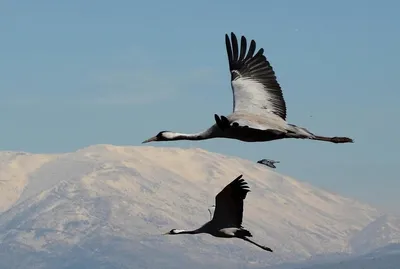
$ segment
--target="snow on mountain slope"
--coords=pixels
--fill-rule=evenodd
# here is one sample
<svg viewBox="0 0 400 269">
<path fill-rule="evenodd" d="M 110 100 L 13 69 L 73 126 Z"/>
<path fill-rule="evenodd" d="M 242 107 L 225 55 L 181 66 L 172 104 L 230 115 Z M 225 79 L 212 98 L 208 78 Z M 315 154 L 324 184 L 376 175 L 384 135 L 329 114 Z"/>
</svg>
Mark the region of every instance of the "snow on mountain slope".
<svg viewBox="0 0 400 269">
<path fill-rule="evenodd" d="M 5 257 L 0 265 L 16 263 L 31 264 L 37 262 L 43 268 L 50 268 L 55 258 L 73 261 L 75 266 L 83 264 L 94 266 L 109 264 L 109 268 L 154 268 L 161 265 L 165 268 L 175 268 L 188 264 L 195 268 L 204 268 L 217 265 L 221 268 L 263 267 L 285 261 L 298 261 L 320 253 L 348 252 L 348 239 L 378 216 L 377 210 L 365 204 L 327 192 L 272 171 L 261 165 L 241 159 L 208 152 L 200 149 L 189 149 L 150 147 L 120 147 L 108 145 L 97 145 L 57 156 L 27 155 L 27 161 L 37 169 L 19 168 L 26 173 L 29 181 L 17 202 L 7 211 L 0 215 L 0 257 Z M 239 239 L 226 239 L 214 238 L 208 235 L 186 235 L 166 236 L 160 235 L 173 228 L 195 229 L 210 219 L 206 208 L 214 203 L 214 196 L 240 173 L 252 188 L 245 201 L 244 226 L 251 230 L 255 240 L 274 249 L 275 253 L 267 253 Z M 13 255 L 26 257 L 24 262 Z M 3 167 L 7 167 L 7 162 L 3 162 Z"/>
<path fill-rule="evenodd" d="M 369 224 L 362 230 L 353 236 L 350 241 L 350 245 L 352 249 L 356 253 L 363 254 L 379 247 L 383 247 L 390 244 L 396 243 L 400 243 L 400 217 L 393 216 L 387 215 L 383 215 L 378 218 Z"/>
<path fill-rule="evenodd" d="M 301 269 L 398 269 L 400 262 L 400 244 L 391 244 L 373 251 L 364 255 L 350 258 L 340 261 L 331 262 L 323 264 L 318 264 L 310 266 L 304 265 L 300 267 L 293 267 L 297 269 L 303 268 Z"/>
<path fill-rule="evenodd" d="M 50 160 L 51 160 L 55 157 L 51 155 L 34 155 L 26 153 L 4 152 L 0 152 L 0 213 L 6 210 L 18 200 L 28 180 L 28 175 Z"/>
</svg>

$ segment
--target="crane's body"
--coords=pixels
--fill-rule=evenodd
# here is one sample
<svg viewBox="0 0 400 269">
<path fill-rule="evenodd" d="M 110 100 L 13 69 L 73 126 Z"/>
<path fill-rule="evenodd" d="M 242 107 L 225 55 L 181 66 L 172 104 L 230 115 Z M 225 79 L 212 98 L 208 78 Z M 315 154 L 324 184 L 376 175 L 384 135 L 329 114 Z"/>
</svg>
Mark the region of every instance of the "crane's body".
<svg viewBox="0 0 400 269">
<path fill-rule="evenodd" d="M 315 135 L 303 127 L 299 127 L 286 121 L 286 105 L 281 88 L 277 80 L 272 67 L 264 55 L 264 51 L 261 47 L 255 54 L 256 46 L 255 40 L 251 40 L 248 51 L 246 38 L 242 35 L 241 39 L 240 50 L 235 34 L 231 33 L 231 40 L 227 34 L 225 39 L 231 77 L 231 84 L 233 95 L 233 112 L 227 116 L 222 116 L 214 115 L 215 123 L 209 128 L 202 132 L 194 134 L 188 134 L 175 132 L 165 131 L 160 132 L 155 136 L 142 142 L 146 143 L 154 141 L 199 140 L 218 138 L 236 139 L 245 142 L 263 142 L 287 138 L 306 139 L 316 140 L 337 143 L 352 143 L 353 139 L 346 137 L 328 137 Z"/>
</svg>

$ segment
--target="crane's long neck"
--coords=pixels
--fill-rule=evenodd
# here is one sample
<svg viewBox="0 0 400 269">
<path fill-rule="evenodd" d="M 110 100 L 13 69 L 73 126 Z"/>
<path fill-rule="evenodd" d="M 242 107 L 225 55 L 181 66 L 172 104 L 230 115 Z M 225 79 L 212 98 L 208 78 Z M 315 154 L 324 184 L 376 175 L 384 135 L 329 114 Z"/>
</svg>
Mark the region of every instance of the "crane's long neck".
<svg viewBox="0 0 400 269">
<path fill-rule="evenodd" d="M 197 230 L 175 230 L 174 234 L 195 234 L 202 233 Z"/>
<path fill-rule="evenodd" d="M 164 136 L 166 140 L 202 140 L 209 139 L 215 137 L 215 136 L 211 128 L 202 132 L 191 134 L 182 133 L 174 132 L 168 132 L 164 133 Z"/>
</svg>

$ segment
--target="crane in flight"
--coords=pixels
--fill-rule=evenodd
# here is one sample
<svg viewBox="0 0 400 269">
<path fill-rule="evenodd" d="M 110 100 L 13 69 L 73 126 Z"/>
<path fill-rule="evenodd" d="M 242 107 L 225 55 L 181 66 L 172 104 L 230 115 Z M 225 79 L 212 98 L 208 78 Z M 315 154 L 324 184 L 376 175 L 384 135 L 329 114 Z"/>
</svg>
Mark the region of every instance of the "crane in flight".
<svg viewBox="0 0 400 269">
<path fill-rule="evenodd" d="M 199 228 L 194 230 L 185 230 L 173 229 L 164 235 L 194 234 L 207 233 L 215 237 L 228 238 L 238 238 L 253 244 L 262 249 L 270 252 L 274 251 L 270 248 L 259 244 L 248 238 L 253 236 L 249 231 L 242 226 L 243 214 L 243 206 L 247 193 L 250 191 L 247 182 L 240 175 L 236 178 L 221 191 L 217 195 L 215 199 L 216 200 L 215 211 L 212 219 Z"/>
<path fill-rule="evenodd" d="M 167 131 L 161 131 L 157 135 L 142 142 L 146 143 L 154 141 L 199 140 L 218 138 L 234 139 L 246 142 L 262 142 L 288 138 L 317 140 L 335 143 L 353 143 L 353 139 L 346 137 L 329 137 L 316 135 L 306 129 L 287 122 L 286 119 L 287 114 L 285 102 L 280 85 L 277 81 L 274 70 L 264 54 L 263 47 L 256 52 L 256 42 L 252 39 L 249 46 L 245 37 L 241 37 L 239 50 L 238 41 L 235 34 L 231 32 L 231 37 L 225 34 L 225 41 L 231 79 L 231 86 L 233 94 L 233 112 L 227 116 L 214 114 L 215 123 L 209 128 L 204 131 L 193 134 L 189 134 Z"/>
</svg>

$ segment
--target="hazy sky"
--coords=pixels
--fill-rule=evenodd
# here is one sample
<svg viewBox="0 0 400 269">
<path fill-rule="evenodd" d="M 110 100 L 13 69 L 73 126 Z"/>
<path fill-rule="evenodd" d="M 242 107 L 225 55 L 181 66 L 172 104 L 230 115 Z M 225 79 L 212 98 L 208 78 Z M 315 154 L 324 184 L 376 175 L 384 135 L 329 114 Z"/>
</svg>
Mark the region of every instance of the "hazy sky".
<svg viewBox="0 0 400 269">
<path fill-rule="evenodd" d="M 288 121 L 322 135 L 351 136 L 356 143 L 339 145 L 315 141 L 291 140 L 255 144 L 219 139 L 211 141 L 159 143 L 152 146 L 200 147 L 210 151 L 237 156 L 256 161 L 262 158 L 280 160 L 277 171 L 326 189 L 389 209 L 398 211 L 400 183 L 398 168 L 400 151 L 399 94 L 398 88 L 400 53 L 400 3 L 396 1 L 250 1 L 198 1 L 1 1 L 0 6 L 0 150 L 39 152 L 66 152 L 94 144 L 137 145 L 162 130 L 197 132 L 214 124 L 214 113 L 226 115 L 232 111 L 232 97 L 224 38 L 224 34 L 232 31 L 249 39 L 255 39 L 258 47 L 263 47 L 283 89 L 288 109 Z"/>
</svg>

